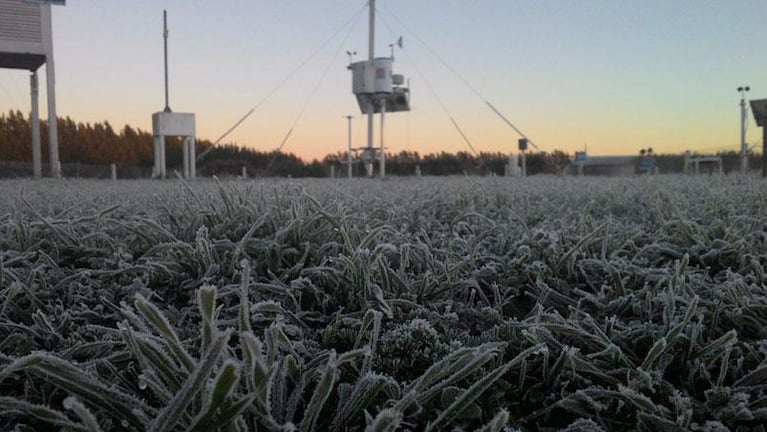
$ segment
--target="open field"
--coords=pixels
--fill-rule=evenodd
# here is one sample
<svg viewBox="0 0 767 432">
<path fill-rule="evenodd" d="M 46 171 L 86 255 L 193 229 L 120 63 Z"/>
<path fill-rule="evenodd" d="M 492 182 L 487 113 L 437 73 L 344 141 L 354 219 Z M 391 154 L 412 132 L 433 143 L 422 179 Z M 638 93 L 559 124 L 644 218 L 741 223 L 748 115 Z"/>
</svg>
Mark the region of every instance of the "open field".
<svg viewBox="0 0 767 432">
<path fill-rule="evenodd" d="M 445 430 L 643 430 L 758 431 L 767 423 L 767 187 L 759 178 L 663 177 L 620 179 L 552 178 L 429 178 L 385 181 L 344 180 L 216 182 L 0 181 L 0 430 L 132 431 Z"/>
</svg>

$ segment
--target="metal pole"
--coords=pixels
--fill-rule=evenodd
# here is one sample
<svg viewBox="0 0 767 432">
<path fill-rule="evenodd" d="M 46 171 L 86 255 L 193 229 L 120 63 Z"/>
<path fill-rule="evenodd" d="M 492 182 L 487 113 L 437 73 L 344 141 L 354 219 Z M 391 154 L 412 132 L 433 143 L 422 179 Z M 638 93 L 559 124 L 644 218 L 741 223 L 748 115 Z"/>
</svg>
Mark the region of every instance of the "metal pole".
<svg viewBox="0 0 767 432">
<path fill-rule="evenodd" d="M 375 150 L 374 149 L 374 109 L 373 102 L 371 99 L 368 104 L 368 108 L 367 112 L 368 116 L 368 150 L 366 163 L 367 177 L 373 177 L 373 162 L 369 159 L 374 159 Z M 374 78 L 373 64 L 375 57 L 375 0 L 369 0 L 369 52 L 368 59 L 369 63 L 366 71 L 370 78 Z"/>
<path fill-rule="evenodd" d="M 383 179 L 385 178 L 386 169 L 385 160 L 386 159 L 385 155 L 384 136 L 385 125 L 386 103 L 386 99 L 382 99 L 381 103 L 381 107 L 380 144 L 381 151 L 380 162 L 380 178 Z"/>
<path fill-rule="evenodd" d="M 375 152 L 374 145 L 374 109 L 373 102 L 372 100 L 368 102 L 367 113 L 368 111 L 368 144 L 366 153 L 365 160 L 367 175 L 369 178 L 373 176 L 373 161 Z"/>
<path fill-rule="evenodd" d="M 375 57 L 375 4 L 376 0 L 369 0 L 369 61 L 373 61 Z"/>
<path fill-rule="evenodd" d="M 748 149 L 746 141 L 747 113 L 747 108 L 745 98 L 745 93 L 749 91 L 750 87 L 747 86 L 737 87 L 737 91 L 741 94 L 740 108 L 741 106 L 741 172 L 743 175 L 747 174 L 748 164 L 748 154 L 747 156 Z"/>
<path fill-rule="evenodd" d="M 521 175 L 523 178 L 526 177 L 527 172 L 526 171 L 526 150 L 522 150 L 521 153 Z"/>
<path fill-rule="evenodd" d="M 59 178 L 61 175 L 59 156 L 58 134 L 55 89 L 55 67 L 53 51 L 53 41 L 52 34 L 49 34 L 50 39 L 49 44 L 50 51 L 46 53 L 46 74 L 48 113 L 49 143 L 49 157 L 52 177 Z M 48 28 L 52 29 L 52 15 L 49 10 L 47 15 L 48 23 Z"/>
<path fill-rule="evenodd" d="M 155 178 L 159 177 L 160 170 L 159 166 L 160 166 L 160 136 L 153 136 L 154 163 L 153 172 L 152 177 Z"/>
<path fill-rule="evenodd" d="M 164 135 L 159 135 L 159 150 L 160 148 L 159 157 L 159 163 L 160 161 L 159 170 L 159 177 L 165 179 L 167 171 L 166 168 L 166 143 Z"/>
<path fill-rule="evenodd" d="M 171 108 L 169 106 L 169 91 L 168 68 L 168 34 L 169 36 L 167 25 L 167 11 L 164 9 L 163 14 L 164 30 L 163 34 L 164 40 L 164 68 L 165 90 L 165 105 L 164 112 L 171 112 Z"/>
<path fill-rule="evenodd" d="M 190 172 L 190 178 L 195 180 L 196 176 L 196 137 L 192 135 L 189 139 L 189 144 L 190 166 L 189 170 Z"/>
<path fill-rule="evenodd" d="M 42 173 L 41 150 L 40 125 L 39 112 L 39 89 L 37 72 L 33 71 L 30 77 L 31 99 L 32 144 L 33 156 L 33 175 L 35 179 L 41 178 Z"/>
<path fill-rule="evenodd" d="M 189 137 L 184 137 L 182 141 L 182 156 L 183 176 L 186 180 L 190 178 L 189 161 L 190 157 L 189 152 Z"/>
<path fill-rule="evenodd" d="M 352 115 L 346 116 L 348 123 L 348 161 L 347 159 L 348 167 L 348 177 L 350 180 L 353 176 L 353 172 L 352 145 Z"/>
</svg>

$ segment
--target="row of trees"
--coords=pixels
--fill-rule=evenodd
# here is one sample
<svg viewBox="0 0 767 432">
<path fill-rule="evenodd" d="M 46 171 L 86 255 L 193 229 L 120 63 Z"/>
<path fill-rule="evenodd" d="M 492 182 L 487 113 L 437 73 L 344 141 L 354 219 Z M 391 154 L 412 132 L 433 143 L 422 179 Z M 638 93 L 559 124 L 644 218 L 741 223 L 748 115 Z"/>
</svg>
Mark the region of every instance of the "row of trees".
<svg viewBox="0 0 767 432">
<path fill-rule="evenodd" d="M 94 165 L 107 165 L 113 163 L 136 166 L 151 167 L 153 163 L 152 133 L 133 128 L 128 125 L 116 132 L 109 122 L 79 123 L 67 117 L 58 119 L 60 159 L 62 163 Z M 0 160 L 8 162 L 26 162 L 31 160 L 31 121 L 19 111 L 11 111 L 7 114 L 0 114 Z M 181 141 L 172 139 L 167 141 L 169 148 L 167 161 L 170 165 L 181 164 Z M 46 121 L 41 121 L 42 160 L 48 160 L 48 129 Z M 213 145 L 208 140 L 202 140 L 197 143 L 198 148 L 203 150 Z"/>
<path fill-rule="evenodd" d="M 67 117 L 58 119 L 60 158 L 63 166 L 77 166 L 75 173 L 89 174 L 82 166 L 104 167 L 114 163 L 126 168 L 131 167 L 135 173 L 148 173 L 153 164 L 152 133 L 127 126 L 117 131 L 108 123 L 79 123 Z M 207 140 L 197 140 L 197 153 L 208 152 L 198 163 L 198 174 L 203 175 L 240 176 L 244 167 L 248 176 L 327 177 L 334 171 L 338 177 L 346 175 L 348 154 L 344 152 L 328 155 L 321 160 L 305 162 L 292 153 L 264 152 L 228 144 L 215 147 Z M 450 153 L 443 152 L 423 155 L 410 150 L 386 155 L 387 174 L 397 176 L 414 175 L 417 166 L 423 175 L 502 175 L 508 162 L 507 154 L 485 152 L 474 154 L 466 152 Z M 18 166 L 31 162 L 31 121 L 19 111 L 11 111 L 6 114 L 0 113 L 0 176 L 29 175 L 26 168 L 19 170 Z M 528 153 L 527 174 L 560 174 L 572 159 L 562 151 Z M 682 155 L 656 155 L 649 149 L 642 152 L 652 154 L 661 172 L 681 172 L 684 159 Z M 168 139 L 166 158 L 169 170 L 180 169 L 182 156 L 180 139 Z M 720 153 L 726 173 L 738 169 L 739 155 L 735 151 Z M 41 122 L 41 134 L 43 161 L 48 160 L 48 131 L 46 122 Z M 355 176 L 365 176 L 365 166 L 357 159 L 352 167 Z M 97 169 L 92 171 L 105 172 Z"/>
<path fill-rule="evenodd" d="M 67 117 L 58 119 L 60 159 L 63 165 L 82 167 L 91 166 L 105 166 L 114 163 L 124 167 L 150 168 L 153 164 L 152 133 L 127 126 L 116 131 L 109 122 L 89 123 L 79 123 Z M 248 176 L 256 177 L 261 176 L 324 177 L 335 171 L 339 176 L 346 173 L 347 153 L 331 154 L 322 159 L 305 162 L 292 153 L 264 152 L 228 144 L 213 148 L 209 140 L 197 140 L 197 154 L 208 151 L 198 163 L 198 173 L 202 175 L 240 176 L 244 166 Z M 471 154 L 466 152 L 429 154 L 421 156 L 418 152 L 404 151 L 396 154 L 387 154 L 387 173 L 391 175 L 414 175 L 417 165 L 424 175 L 489 174 L 503 174 L 505 166 L 508 162 L 507 156 L 500 153 L 487 153 Z M 31 121 L 19 111 L 11 111 L 6 114 L 0 114 L 0 163 L 29 163 L 31 159 Z M 528 170 L 529 174 L 544 173 L 559 173 L 569 160 L 565 153 L 557 151 L 552 153 L 536 153 L 528 155 Z M 169 169 L 181 167 L 181 142 L 177 139 L 168 139 L 166 159 Z M 48 131 L 46 121 L 41 121 L 42 161 L 48 161 Z M 359 160 L 353 164 L 354 176 L 364 176 L 365 167 Z M 78 168 L 76 172 L 87 176 L 87 170 Z M 17 169 L 13 174 L 20 174 Z"/>
</svg>

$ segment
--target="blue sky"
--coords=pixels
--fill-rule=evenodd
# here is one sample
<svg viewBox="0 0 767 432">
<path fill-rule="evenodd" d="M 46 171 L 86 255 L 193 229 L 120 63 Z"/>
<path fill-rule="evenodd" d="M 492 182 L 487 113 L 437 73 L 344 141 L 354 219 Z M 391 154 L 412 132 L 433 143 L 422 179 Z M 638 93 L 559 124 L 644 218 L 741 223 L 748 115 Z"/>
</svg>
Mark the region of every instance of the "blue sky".
<svg viewBox="0 0 767 432">
<path fill-rule="evenodd" d="M 387 116 L 387 145 L 390 151 L 456 151 L 469 149 L 449 122 L 452 115 L 478 150 L 512 152 L 519 136 L 490 111 L 475 91 L 494 104 L 544 150 L 560 149 L 571 152 L 586 146 L 591 154 L 632 154 L 649 145 L 657 151 L 675 152 L 690 148 L 701 152 L 739 148 L 738 85 L 751 85 L 750 98 L 767 97 L 767 58 L 757 44 L 767 39 L 767 1 L 662 0 L 537 0 L 379 0 L 377 54 L 388 55 L 388 45 L 403 35 L 405 51 L 396 53 L 395 71 L 411 79 L 413 112 Z M 59 112 L 80 121 L 108 121 L 117 129 L 126 123 L 149 130 L 151 113 L 163 107 L 162 54 L 162 9 L 169 10 L 171 101 L 173 110 L 196 112 L 199 136 L 213 140 L 267 95 L 313 52 L 318 54 L 259 108 L 228 140 L 262 150 L 274 150 L 294 123 L 295 129 L 284 149 L 308 159 L 343 150 L 346 144 L 345 114 L 354 114 L 355 145 L 364 145 L 364 124 L 350 90 L 347 49 L 355 49 L 363 58 L 367 49 L 367 19 L 363 0 L 71 0 L 54 10 L 54 22 Z M 0 110 L 29 109 L 27 72 L 0 70 Z M 760 135 L 751 120 L 749 142 L 757 145 Z M 324 42 L 354 16 L 353 22 L 318 51 Z M 431 53 L 435 53 L 461 76 L 452 73 Z"/>
</svg>

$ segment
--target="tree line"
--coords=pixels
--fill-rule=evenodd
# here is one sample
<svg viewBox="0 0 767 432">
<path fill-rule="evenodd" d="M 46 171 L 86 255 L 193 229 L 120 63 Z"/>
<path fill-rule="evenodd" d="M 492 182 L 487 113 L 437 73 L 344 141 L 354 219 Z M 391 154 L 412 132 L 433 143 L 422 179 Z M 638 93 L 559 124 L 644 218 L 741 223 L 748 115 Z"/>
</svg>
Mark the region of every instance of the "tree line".
<svg viewBox="0 0 767 432">
<path fill-rule="evenodd" d="M 69 117 L 58 118 L 60 160 L 62 165 L 105 166 L 112 164 L 145 168 L 151 168 L 153 164 L 152 133 L 126 125 L 117 130 L 108 122 L 84 123 L 75 121 Z M 348 153 L 330 154 L 320 160 L 304 161 L 294 154 L 271 151 L 261 151 L 231 144 L 218 145 L 214 149 L 211 141 L 199 138 L 196 143 L 197 155 L 206 154 L 198 160 L 197 170 L 200 175 L 240 176 L 244 167 L 247 175 L 253 177 L 265 176 L 300 177 L 328 177 L 333 170 L 338 176 L 346 175 Z M 503 175 L 508 159 L 503 153 L 486 153 L 472 154 L 467 152 L 449 153 L 445 152 L 421 155 L 417 152 L 403 151 L 399 153 L 387 154 L 387 174 L 397 176 L 414 175 L 418 166 L 422 175 L 493 174 Z M 0 113 L 0 163 L 31 163 L 31 120 L 19 110 Z M 527 157 L 528 173 L 559 173 L 569 160 L 567 154 L 558 151 L 551 153 L 532 153 Z M 166 159 L 170 171 L 182 165 L 181 139 L 168 138 Z M 46 121 L 41 121 L 41 131 L 42 156 L 44 163 L 48 160 L 48 130 Z M 365 176 L 365 165 L 357 159 L 353 165 L 354 176 Z"/>
<path fill-rule="evenodd" d="M 117 131 L 109 122 L 82 123 L 66 117 L 58 119 L 60 158 L 62 165 L 104 167 L 114 163 L 122 167 L 133 167 L 135 173 L 147 173 L 153 165 L 152 133 L 126 125 Z M 211 140 L 197 139 L 196 146 L 197 155 L 206 154 L 198 160 L 197 170 L 200 175 L 239 176 L 244 172 L 249 177 L 275 176 L 282 177 L 327 177 L 333 172 L 337 176 L 347 176 L 348 153 L 342 152 L 327 155 L 321 160 L 304 161 L 294 154 L 274 151 L 260 151 L 232 144 L 218 145 L 214 149 Z M 464 152 L 450 153 L 444 152 L 422 155 L 414 151 L 404 151 L 397 153 L 386 153 L 386 175 L 401 176 L 414 175 L 418 170 L 423 175 L 503 175 L 509 161 L 507 155 L 499 152 L 486 152 L 474 153 Z M 0 112 L 0 176 L 29 175 L 26 171 L 10 170 L 9 166 L 30 164 L 32 159 L 31 142 L 31 120 L 19 111 Z M 544 174 L 561 174 L 571 160 L 571 155 L 557 150 L 552 152 L 536 152 L 527 154 L 527 171 L 529 175 Z M 168 138 L 166 159 L 169 170 L 180 169 L 182 162 L 181 139 Z M 681 171 L 683 155 L 653 155 L 661 172 Z M 734 151 L 721 153 L 725 172 L 738 169 L 738 154 Z M 46 121 L 41 121 L 42 156 L 44 163 L 48 160 L 48 130 Z M 356 157 L 352 167 L 354 177 L 365 176 L 365 165 Z M 77 173 L 88 177 L 88 169 L 78 169 Z"/>
</svg>

